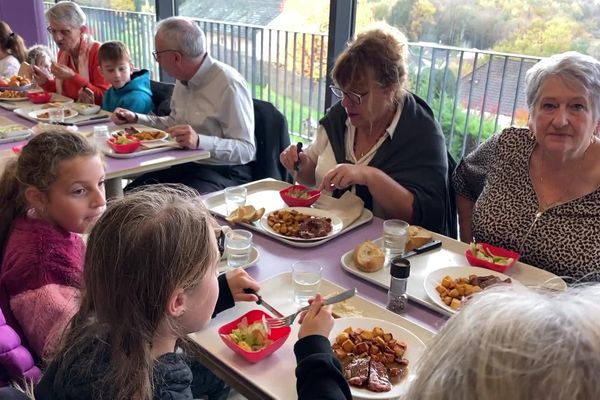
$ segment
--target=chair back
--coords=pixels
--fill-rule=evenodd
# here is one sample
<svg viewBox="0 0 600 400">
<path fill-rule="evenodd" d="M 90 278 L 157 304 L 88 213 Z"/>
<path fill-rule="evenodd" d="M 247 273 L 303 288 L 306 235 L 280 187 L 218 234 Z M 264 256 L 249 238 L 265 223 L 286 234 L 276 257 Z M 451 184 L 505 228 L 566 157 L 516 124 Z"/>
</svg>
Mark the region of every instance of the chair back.
<svg viewBox="0 0 600 400">
<path fill-rule="evenodd" d="M 455 170 L 457 166 L 457 163 L 449 152 L 447 153 L 448 161 L 448 176 L 449 210 L 447 210 L 449 216 L 448 219 L 448 223 L 447 232 L 448 236 L 457 239 L 458 237 L 458 219 L 456 203 L 456 194 L 452 182 L 452 177 Z"/>
<path fill-rule="evenodd" d="M 255 123 L 255 130 L 256 160 L 252 162 L 252 176 L 253 180 L 268 178 L 291 182 L 291 178 L 279 160 L 279 156 L 282 151 L 290 145 L 290 140 L 287 121 L 284 115 L 271 103 L 257 99 L 253 99 Z"/>
<path fill-rule="evenodd" d="M 159 116 L 165 116 L 169 115 L 171 111 L 170 106 L 171 97 L 174 89 L 174 84 L 170 83 L 166 83 L 152 80 L 151 79 L 150 84 L 152 95 L 152 99 L 154 106 L 153 112 Z"/>
</svg>

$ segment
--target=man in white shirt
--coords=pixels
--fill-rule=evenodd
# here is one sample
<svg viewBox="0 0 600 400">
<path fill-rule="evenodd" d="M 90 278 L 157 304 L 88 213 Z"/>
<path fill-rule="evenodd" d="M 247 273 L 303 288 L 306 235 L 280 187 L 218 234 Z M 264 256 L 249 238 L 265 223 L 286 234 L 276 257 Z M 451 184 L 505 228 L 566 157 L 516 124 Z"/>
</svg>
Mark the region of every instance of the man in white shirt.
<svg viewBox="0 0 600 400">
<path fill-rule="evenodd" d="M 171 17 L 158 23 L 155 39 L 155 50 L 152 55 L 165 71 L 177 79 L 171 100 L 171 115 L 163 117 L 139 114 L 120 108 L 114 111 L 112 118 L 115 124 L 138 123 L 166 130 L 182 148 L 202 148 L 211 152 L 211 158 L 196 163 L 189 163 L 142 175 L 135 180 L 128 188 L 154 183 L 183 183 L 203 193 L 251 181 L 251 169 L 249 163 L 255 159 L 254 118 L 252 98 L 245 79 L 233 68 L 212 58 L 205 48 L 206 42 L 204 33 L 196 23 L 182 17 Z"/>
</svg>

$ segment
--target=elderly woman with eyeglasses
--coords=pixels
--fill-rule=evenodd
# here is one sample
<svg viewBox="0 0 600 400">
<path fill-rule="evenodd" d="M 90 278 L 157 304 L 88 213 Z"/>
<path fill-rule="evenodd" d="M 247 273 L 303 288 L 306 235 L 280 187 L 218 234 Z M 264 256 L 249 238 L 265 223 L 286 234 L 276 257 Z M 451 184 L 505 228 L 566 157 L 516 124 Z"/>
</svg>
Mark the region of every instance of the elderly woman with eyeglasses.
<svg viewBox="0 0 600 400">
<path fill-rule="evenodd" d="M 46 91 L 55 92 L 79 101 L 101 105 L 104 92 L 111 86 L 105 81 L 99 70 L 99 64 L 98 51 L 101 43 L 93 40 L 86 25 L 86 16 L 78 5 L 73 2 L 60 2 L 49 9 L 45 14 L 49 25 L 47 30 L 59 49 L 57 62 L 52 62 L 50 73 L 39 67 L 33 65 L 33 70 L 36 81 Z"/>
<path fill-rule="evenodd" d="M 302 152 L 293 144 L 281 153 L 280 160 L 289 172 L 301 183 L 332 192 L 336 198 L 347 190 L 353 190 L 376 215 L 385 218 L 398 218 L 440 233 L 447 233 L 450 228 L 450 209 L 448 193 L 448 163 L 444 138 L 431 110 L 425 101 L 406 90 L 408 46 L 405 36 L 395 28 L 381 24 L 357 35 L 336 61 L 331 75 L 336 85 L 331 87 L 333 94 L 341 98 L 321 120 L 315 141 Z"/>
<path fill-rule="evenodd" d="M 579 281 L 600 281 L 600 162 L 600 142 L 597 138 L 600 128 L 600 61 L 576 52 L 567 52 L 542 60 L 526 73 L 527 86 L 526 90 L 529 113 L 528 129 L 509 128 L 491 137 L 461 161 L 454 175 L 454 184 L 457 194 L 461 239 L 466 242 L 473 241 L 486 242 L 519 252 L 523 261 L 557 274 Z"/>
</svg>

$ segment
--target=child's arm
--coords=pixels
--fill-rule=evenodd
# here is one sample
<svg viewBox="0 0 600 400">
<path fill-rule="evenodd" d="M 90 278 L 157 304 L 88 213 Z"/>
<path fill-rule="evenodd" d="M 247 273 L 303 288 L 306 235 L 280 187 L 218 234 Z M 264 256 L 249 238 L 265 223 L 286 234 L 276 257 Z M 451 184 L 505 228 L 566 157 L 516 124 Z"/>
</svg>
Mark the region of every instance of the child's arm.
<svg viewBox="0 0 600 400">
<path fill-rule="evenodd" d="M 329 399 L 344 399 L 348 400 L 352 398 L 348 384 L 343 375 L 340 364 L 333 354 L 330 343 L 327 337 L 333 326 L 333 318 L 331 314 L 331 307 L 322 307 L 323 303 L 322 295 L 317 294 L 308 311 L 303 314 L 300 319 L 301 327 L 298 335 L 299 339 L 293 348 L 298 362 L 296 370 L 297 381 L 296 386 L 299 400 L 320 398 L 324 400 Z"/>
<path fill-rule="evenodd" d="M 236 301 L 248 301 L 253 302 L 258 301 L 258 298 L 252 294 L 244 293 L 242 289 L 249 288 L 256 291 L 260 290 L 260 285 L 242 269 L 235 269 L 225 274 L 221 274 L 218 278 L 219 288 L 219 294 L 215 308 L 212 317 L 214 318 L 218 313 L 234 306 Z"/>
<path fill-rule="evenodd" d="M 68 323 L 77 310 L 79 305 L 80 291 L 73 287 L 56 284 L 48 284 L 36 289 L 25 291 L 16 295 L 10 299 L 10 306 L 14 316 L 23 330 L 25 334 L 31 349 L 39 356 L 44 359 L 50 359 L 54 353 L 58 343 Z"/>
</svg>

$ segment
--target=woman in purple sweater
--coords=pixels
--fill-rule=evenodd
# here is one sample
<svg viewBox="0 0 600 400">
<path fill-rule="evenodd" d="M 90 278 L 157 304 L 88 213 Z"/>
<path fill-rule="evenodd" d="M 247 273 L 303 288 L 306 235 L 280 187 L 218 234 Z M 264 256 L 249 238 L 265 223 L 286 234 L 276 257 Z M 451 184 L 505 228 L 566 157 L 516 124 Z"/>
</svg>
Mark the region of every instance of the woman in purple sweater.
<svg viewBox="0 0 600 400">
<path fill-rule="evenodd" d="M 81 135 L 58 130 L 42 134 L 34 138 L 25 146 L 17 159 L 12 160 L 7 164 L 0 180 L 0 245 L 2 260 L 0 268 L 0 307 L 4 313 L 8 325 L 18 333 L 27 347 L 40 359 L 46 359 L 52 356 L 57 343 L 72 315 L 76 312 L 83 273 L 84 244 L 79 235 L 90 230 L 105 209 L 104 168 L 97 150 Z"/>
</svg>

